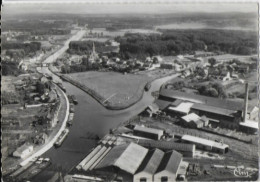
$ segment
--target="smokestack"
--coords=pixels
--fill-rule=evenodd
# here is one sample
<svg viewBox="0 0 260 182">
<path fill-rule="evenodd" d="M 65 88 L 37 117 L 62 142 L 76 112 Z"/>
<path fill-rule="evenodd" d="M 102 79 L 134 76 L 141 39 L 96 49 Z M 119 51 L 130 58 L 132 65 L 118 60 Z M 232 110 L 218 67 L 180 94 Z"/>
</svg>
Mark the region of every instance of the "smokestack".
<svg viewBox="0 0 260 182">
<path fill-rule="evenodd" d="M 244 105 L 244 109 L 243 118 L 243 122 L 247 121 L 246 120 L 247 114 L 248 98 L 248 91 L 249 93 L 248 86 L 248 82 L 246 82 L 245 85 L 245 90 Z"/>
</svg>

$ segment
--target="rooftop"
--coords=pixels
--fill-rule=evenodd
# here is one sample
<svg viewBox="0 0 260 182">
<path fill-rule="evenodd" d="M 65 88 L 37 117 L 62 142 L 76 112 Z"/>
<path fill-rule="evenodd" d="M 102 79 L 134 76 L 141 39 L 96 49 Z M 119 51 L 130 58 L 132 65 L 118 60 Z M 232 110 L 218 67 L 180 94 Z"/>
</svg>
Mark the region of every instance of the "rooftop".
<svg viewBox="0 0 260 182">
<path fill-rule="evenodd" d="M 29 148 L 33 148 L 33 146 L 29 144 L 25 144 L 27 143 L 24 144 L 18 148 L 17 147 L 16 152 L 21 153 L 23 153 L 23 151 L 28 149 Z"/>
<path fill-rule="evenodd" d="M 173 150 L 186 152 L 190 152 L 195 151 L 195 145 L 193 144 L 177 143 L 169 141 L 160 141 L 148 140 L 144 140 L 140 139 L 139 141 L 138 139 L 138 144 L 144 146 L 144 147 L 157 148 L 164 150 Z"/>
<path fill-rule="evenodd" d="M 125 144 L 117 146 L 116 146 L 112 149 L 110 151 L 98 165 L 96 168 L 102 168 L 106 167 L 113 166 L 117 167 L 131 174 L 134 174 L 142 162 L 146 155 L 148 151 L 148 149 L 134 143 L 129 143 L 131 144 Z"/>
<path fill-rule="evenodd" d="M 182 140 L 190 141 L 190 142 L 206 145 L 211 147 L 216 146 L 214 147 L 225 149 L 227 146 L 228 148 L 228 145 L 220 143 L 210 140 L 202 138 L 189 135 L 183 135 L 182 138 Z"/>
<path fill-rule="evenodd" d="M 164 133 L 163 132 L 163 130 L 151 128 L 144 127 L 137 125 L 136 125 L 134 129 L 136 131 L 141 131 L 149 133 L 158 134 Z"/>
<path fill-rule="evenodd" d="M 184 113 L 189 113 L 190 109 L 193 105 L 193 103 L 189 102 L 183 102 L 181 103 L 177 106 L 175 107 L 171 106 L 167 109 L 171 110 Z"/>
<path fill-rule="evenodd" d="M 183 119 L 187 122 L 193 121 L 197 121 L 201 119 L 199 115 L 198 117 L 198 115 L 194 113 L 190 113 L 190 114 L 183 116 L 182 119 Z"/>
<path fill-rule="evenodd" d="M 198 110 L 205 111 L 217 114 L 228 116 L 232 116 L 235 112 L 234 110 L 225 109 L 218 107 L 216 107 L 208 105 L 196 103 L 190 108 Z"/>
<path fill-rule="evenodd" d="M 143 162 L 139 168 L 137 172 L 137 173 L 144 172 L 151 174 L 154 174 L 156 171 L 164 155 L 164 152 L 159 149 L 154 149 L 156 150 L 150 150 L 143 161 Z"/>
<path fill-rule="evenodd" d="M 168 171 L 168 172 L 176 174 L 179 167 L 180 163 L 182 159 L 182 155 L 179 153 L 173 150 L 174 151 L 172 151 L 165 153 L 165 154 L 157 170 L 157 173 L 166 170 L 164 171 Z"/>
<path fill-rule="evenodd" d="M 237 111 L 238 110 L 243 110 L 243 101 L 239 102 L 237 101 L 233 101 L 225 99 L 222 99 L 210 97 L 199 95 L 191 94 L 183 92 L 167 89 L 161 89 L 160 94 L 160 96 L 167 97 L 173 99 L 179 99 L 188 101 L 196 103 L 200 103 L 205 104 L 211 106 L 217 107 L 225 109 L 233 110 Z"/>
<path fill-rule="evenodd" d="M 256 121 L 251 120 L 247 120 L 244 122 L 240 122 L 239 124 L 243 126 L 251 128 L 258 129 L 258 122 Z"/>
<path fill-rule="evenodd" d="M 160 110 L 163 110 L 167 108 L 172 102 L 167 101 L 159 99 L 155 100 L 155 102 L 158 106 Z"/>
</svg>

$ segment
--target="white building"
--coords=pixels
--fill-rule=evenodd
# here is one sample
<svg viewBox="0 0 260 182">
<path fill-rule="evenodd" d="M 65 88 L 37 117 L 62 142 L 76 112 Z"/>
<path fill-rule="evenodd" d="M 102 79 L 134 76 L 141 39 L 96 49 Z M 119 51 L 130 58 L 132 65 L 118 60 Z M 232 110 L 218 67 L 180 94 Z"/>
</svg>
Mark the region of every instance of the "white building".
<svg viewBox="0 0 260 182">
<path fill-rule="evenodd" d="M 30 155 L 33 151 L 33 146 L 31 145 L 25 144 L 23 145 L 18 148 L 17 149 L 13 154 L 14 157 L 22 158 L 23 159 Z"/>
</svg>

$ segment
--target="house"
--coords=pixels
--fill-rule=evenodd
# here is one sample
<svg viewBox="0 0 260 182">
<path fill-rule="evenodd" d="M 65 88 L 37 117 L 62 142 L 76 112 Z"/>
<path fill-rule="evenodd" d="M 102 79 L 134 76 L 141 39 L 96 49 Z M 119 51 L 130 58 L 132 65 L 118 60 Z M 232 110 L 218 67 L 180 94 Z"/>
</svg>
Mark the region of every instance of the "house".
<svg viewBox="0 0 260 182">
<path fill-rule="evenodd" d="M 182 155 L 179 153 L 173 150 L 174 151 L 166 152 L 154 176 L 154 181 L 157 182 L 159 181 L 164 182 L 172 182 L 176 181 L 177 175 L 182 159 Z"/>
<path fill-rule="evenodd" d="M 145 62 L 143 66 L 148 69 L 148 68 L 152 67 L 152 63 L 150 62 Z"/>
<path fill-rule="evenodd" d="M 249 65 L 240 65 L 238 66 L 237 67 L 237 71 L 240 73 L 248 73 L 249 71 Z"/>
<path fill-rule="evenodd" d="M 196 149 L 200 149 L 209 151 L 223 154 L 228 152 L 229 148 L 229 146 L 225 144 L 210 140 L 202 138 L 189 135 L 183 135 L 181 139 L 182 139 L 183 142 L 188 143 L 192 143 L 196 145 Z"/>
<path fill-rule="evenodd" d="M 23 159 L 29 156 L 33 151 L 33 146 L 29 144 L 25 144 L 23 145 L 16 149 L 16 150 L 13 154 L 14 157 L 17 157 Z"/>
<path fill-rule="evenodd" d="M 137 125 L 136 125 L 133 130 L 133 134 L 136 136 L 138 136 L 151 139 L 156 140 L 160 140 L 164 133 L 164 131 L 159 129 L 150 128 L 144 127 Z"/>
<path fill-rule="evenodd" d="M 160 68 L 165 69 L 174 69 L 174 64 L 172 63 L 161 63 L 160 66 Z"/>
<path fill-rule="evenodd" d="M 159 108 L 157 104 L 154 103 L 150 105 L 141 113 L 141 115 L 151 117 L 154 115 L 155 115 L 159 112 Z"/>
<path fill-rule="evenodd" d="M 208 125 L 208 120 L 205 116 L 201 117 L 194 113 L 191 113 L 182 117 L 183 123 L 183 125 L 191 128 L 201 128 Z"/>
<path fill-rule="evenodd" d="M 153 149 L 155 150 L 150 150 L 147 154 L 139 168 L 134 176 L 134 182 L 153 182 L 154 180 L 154 174 L 159 166 L 160 162 L 164 156 L 164 152 L 158 149 Z"/>
</svg>

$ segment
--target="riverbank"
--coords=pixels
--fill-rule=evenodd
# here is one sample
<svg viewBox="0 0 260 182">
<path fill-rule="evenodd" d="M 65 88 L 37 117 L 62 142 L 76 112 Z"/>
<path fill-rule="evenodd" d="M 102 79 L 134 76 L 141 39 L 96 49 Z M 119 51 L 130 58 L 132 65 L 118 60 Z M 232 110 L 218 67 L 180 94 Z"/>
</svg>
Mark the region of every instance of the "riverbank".
<svg viewBox="0 0 260 182">
<path fill-rule="evenodd" d="M 61 107 L 59 108 L 58 115 L 58 120 L 63 122 L 60 122 L 56 125 L 51 134 L 43 146 L 42 146 L 29 157 L 26 159 L 20 162 L 21 167 L 22 166 L 24 166 L 27 164 L 32 160 L 40 156 L 53 147 L 53 145 L 63 130 L 65 129 L 68 118 L 69 112 L 69 101 L 65 93 L 56 85 L 55 86 L 60 99 L 61 104 L 60 105 Z"/>
</svg>

